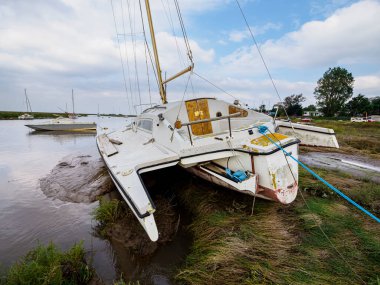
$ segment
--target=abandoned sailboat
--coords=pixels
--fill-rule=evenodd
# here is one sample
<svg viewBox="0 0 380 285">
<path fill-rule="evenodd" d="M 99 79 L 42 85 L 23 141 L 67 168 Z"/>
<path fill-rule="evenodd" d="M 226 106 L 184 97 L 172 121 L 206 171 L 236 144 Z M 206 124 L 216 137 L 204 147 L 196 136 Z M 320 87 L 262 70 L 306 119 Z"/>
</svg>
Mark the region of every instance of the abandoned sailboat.
<svg viewBox="0 0 380 285">
<path fill-rule="evenodd" d="M 274 140 L 295 157 L 298 157 L 298 146 L 300 141 L 297 137 L 280 133 L 279 128 L 271 117 L 261 113 L 243 108 L 238 101 L 231 103 L 213 98 L 199 98 L 177 102 L 167 102 L 166 91 L 166 84 L 186 72 L 192 72 L 193 64 L 183 71 L 164 81 L 162 79 L 160 65 L 150 11 L 149 0 L 145 2 L 155 60 L 155 67 L 162 104 L 148 108 L 135 118 L 130 125 L 121 130 L 106 134 L 102 134 L 97 137 L 97 146 L 113 181 L 124 199 L 145 230 L 152 241 L 156 241 L 159 237 L 154 217 L 155 205 L 141 178 L 142 173 L 177 165 L 211 182 L 242 193 L 287 204 L 292 202 L 296 197 L 298 188 L 298 164 L 292 160 L 288 161 L 281 150 L 268 139 Z M 314 132 L 311 128 L 302 131 L 309 133 L 302 138 L 302 143 L 313 143 L 314 134 L 321 135 L 321 132 Z M 259 129 L 263 125 L 270 133 L 264 136 Z M 328 136 L 332 135 L 329 130 L 323 129 Z M 190 50 L 187 55 L 192 56 Z"/>
</svg>

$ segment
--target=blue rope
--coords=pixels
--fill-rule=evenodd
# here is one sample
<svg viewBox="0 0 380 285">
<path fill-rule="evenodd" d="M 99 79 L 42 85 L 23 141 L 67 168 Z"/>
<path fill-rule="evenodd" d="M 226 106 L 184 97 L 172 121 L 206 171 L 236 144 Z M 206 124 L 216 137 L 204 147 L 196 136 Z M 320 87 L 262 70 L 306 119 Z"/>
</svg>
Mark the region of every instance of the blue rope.
<svg viewBox="0 0 380 285">
<path fill-rule="evenodd" d="M 322 182 L 332 190 L 350 203 L 369 216 L 376 221 L 380 223 L 380 219 L 367 210 L 340 191 L 335 187 L 322 178 L 312 170 L 304 164 L 298 160 L 285 150 L 273 140 L 268 136 L 265 134 L 268 130 L 269 129 L 265 126 L 259 126 L 258 129 L 259 133 L 263 134 L 266 138 L 272 142 L 276 147 L 283 151 L 286 155 L 290 157 L 316 178 Z"/>
</svg>

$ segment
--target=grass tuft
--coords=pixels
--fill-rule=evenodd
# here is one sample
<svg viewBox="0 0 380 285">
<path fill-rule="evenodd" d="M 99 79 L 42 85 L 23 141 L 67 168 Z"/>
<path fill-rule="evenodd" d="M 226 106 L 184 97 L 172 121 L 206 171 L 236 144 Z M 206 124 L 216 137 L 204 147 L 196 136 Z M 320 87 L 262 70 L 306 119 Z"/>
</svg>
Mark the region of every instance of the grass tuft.
<svg viewBox="0 0 380 285">
<path fill-rule="evenodd" d="M 122 204 L 119 200 L 113 199 L 115 200 L 107 200 L 103 198 L 99 201 L 99 207 L 95 208 L 93 212 L 92 213 L 92 217 L 99 222 L 101 226 L 103 225 L 115 223 L 118 219 L 120 219 L 123 214 L 123 211 Z"/>
<path fill-rule="evenodd" d="M 85 257 L 85 253 L 82 242 L 75 245 L 65 253 L 61 251 L 52 243 L 48 244 L 47 246 L 39 245 L 28 253 L 22 260 L 16 263 L 11 267 L 3 280 L 2 284 L 7 285 L 30 284 L 30 285 L 51 284 L 87 284 L 93 276 L 93 270 L 86 264 Z"/>
</svg>

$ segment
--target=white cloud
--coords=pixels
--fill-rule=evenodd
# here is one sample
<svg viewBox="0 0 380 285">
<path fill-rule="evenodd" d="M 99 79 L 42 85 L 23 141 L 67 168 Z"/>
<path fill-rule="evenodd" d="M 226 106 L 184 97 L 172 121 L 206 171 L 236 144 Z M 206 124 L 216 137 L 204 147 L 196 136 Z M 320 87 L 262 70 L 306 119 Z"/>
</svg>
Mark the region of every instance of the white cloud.
<svg viewBox="0 0 380 285">
<path fill-rule="evenodd" d="M 277 23 L 272 23 L 270 22 L 262 26 L 252 27 L 250 27 L 250 28 L 254 36 L 256 36 L 264 34 L 268 31 L 271 30 L 279 30 L 282 26 L 281 24 Z M 233 42 L 240 42 L 246 39 L 251 37 L 250 33 L 248 29 L 244 29 L 246 30 L 239 30 L 241 31 L 235 30 L 230 32 L 229 35 L 229 40 Z"/>
<path fill-rule="evenodd" d="M 62 107 L 68 99 L 68 90 L 74 89 L 81 94 L 80 98 L 92 98 L 91 102 L 82 104 L 78 103 L 78 111 L 88 108 L 96 109 L 98 100 L 105 102 L 104 98 L 111 94 L 120 99 L 112 101 L 117 104 L 126 98 L 120 62 L 119 51 L 110 1 L 96 0 L 55 0 L 47 1 L 39 0 L 33 1 L 5 0 L 0 2 L 0 109 L 8 109 L 15 110 L 22 109 L 21 100 L 15 100 L 14 94 L 21 94 L 26 87 L 33 98 L 35 109 L 47 111 L 52 108 L 56 109 L 57 105 Z M 157 34 L 163 66 L 163 71 L 175 72 L 179 71 L 174 63 L 178 63 L 176 45 L 176 39 L 182 46 L 183 40 L 172 36 L 166 32 L 162 32 Z M 145 56 L 141 33 L 136 39 L 136 62 L 140 72 L 141 87 L 142 96 L 147 96 Z M 135 73 L 132 49 L 132 45 L 129 34 L 124 41 L 123 35 L 119 35 L 126 73 L 131 75 L 133 82 Z M 204 50 L 197 42 L 190 40 L 194 55 L 198 62 L 209 62 L 214 59 L 214 50 Z M 122 18 L 121 5 L 120 0 L 113 0 L 118 34 L 124 34 Z M 212 9 L 224 3 L 223 1 L 207 1 L 203 7 L 199 1 L 198 6 L 188 10 L 199 12 L 203 9 Z M 136 15 L 136 25 L 133 31 L 138 33 L 142 31 L 140 22 L 138 2 L 133 1 L 132 15 Z M 172 31 L 165 17 L 157 17 L 162 19 L 155 24 L 157 31 Z M 158 1 L 152 1 L 156 4 L 152 7 L 156 16 L 162 8 L 161 4 L 156 7 Z M 125 57 L 126 52 L 129 56 L 130 72 L 128 73 Z M 125 20 L 125 33 L 130 34 L 129 22 Z M 154 77 L 152 71 L 150 75 L 151 86 L 155 89 Z M 136 97 L 137 85 L 132 82 L 132 88 Z M 190 1 L 185 1 L 184 5 L 190 6 Z M 172 6 L 172 13 L 176 10 Z M 36 97 L 33 93 L 40 94 Z M 129 15 L 125 11 L 124 16 Z M 108 105 L 114 104 L 108 101 Z"/>
<path fill-rule="evenodd" d="M 0 4 L 0 109 L 22 109 L 23 88 L 28 89 L 34 110 L 57 110 L 56 106 L 63 108 L 70 99 L 71 88 L 75 88 L 78 111 L 95 111 L 99 102 L 103 112 L 112 112 L 114 106 L 125 108 L 122 112 L 126 112 L 127 106 L 117 41 L 110 2 L 102 0 L 38 0 L 32 1 L 12 0 L 2 0 Z M 347 64 L 352 67 L 357 63 L 366 63 L 379 64 L 380 54 L 380 26 L 378 18 L 380 14 L 380 2 L 373 0 L 365 0 L 343 9 L 337 11 L 325 20 L 306 23 L 298 30 L 279 39 L 265 42 L 261 47 L 275 78 L 282 97 L 295 93 L 302 93 L 313 103 L 313 91 L 316 83 L 299 80 L 292 82 L 281 77 L 282 71 L 289 72 L 289 67 L 308 68 L 330 66 L 337 64 Z M 202 74 L 206 73 L 213 82 L 229 92 L 253 105 L 278 101 L 269 80 L 262 79 L 265 73 L 256 51 L 250 47 L 244 46 L 218 61 L 215 49 L 204 49 L 200 43 L 190 39 L 190 43 L 195 59 L 196 71 Z M 178 57 L 177 42 L 184 55 L 183 40 L 174 15 L 175 9 L 171 5 L 171 9 L 177 38 L 172 35 L 173 30 L 160 1 L 151 1 L 162 68 L 170 76 L 179 71 L 185 66 Z M 218 9 L 232 0 L 180 0 L 186 26 L 190 31 L 194 14 Z M 379 75 L 356 76 L 355 92 L 373 96 L 380 93 Z M 144 98 L 148 98 L 148 88 L 145 73 L 145 56 L 141 34 L 136 39 L 136 58 L 141 80 L 140 88 Z M 222 95 L 219 91 L 194 76 L 195 96 L 211 96 Z M 133 82 L 135 77 L 130 37 L 126 37 L 127 41 L 119 34 L 123 58 L 127 52 L 130 59 L 130 72 Z M 185 77 L 168 85 L 170 100 L 182 98 Z M 116 15 L 118 34 L 124 33 L 121 18 L 120 0 L 113 0 Z M 279 24 L 270 23 L 253 29 L 256 35 L 280 28 Z M 249 34 L 245 31 L 237 31 L 230 32 L 230 41 L 243 41 Z M 137 85 L 132 82 L 133 98 L 137 99 Z M 156 93 L 154 77 L 150 72 L 152 92 Z M 219 48 L 229 44 L 227 40 L 219 41 Z M 138 23 L 135 28 L 135 32 L 142 32 Z M 126 34 L 131 32 L 126 22 Z M 135 8 L 138 17 L 138 4 Z M 232 99 L 225 95 L 225 99 Z"/>
<path fill-rule="evenodd" d="M 370 75 L 366 76 L 359 76 L 355 77 L 354 90 L 355 94 L 359 94 L 360 93 L 367 96 L 380 96 L 380 75 Z"/>
<path fill-rule="evenodd" d="M 272 67 L 301 68 L 328 66 L 339 64 L 347 64 L 380 63 L 380 2 L 373 0 L 365 0 L 355 3 L 349 7 L 338 10 L 324 21 L 316 21 L 308 22 L 302 26 L 299 30 L 287 34 L 277 40 L 269 40 L 260 47 L 265 58 L 271 63 Z M 250 71 L 249 63 L 253 63 L 257 60 L 254 47 L 243 47 L 222 59 L 222 63 L 228 65 L 235 65 L 237 70 L 246 71 Z"/>
</svg>

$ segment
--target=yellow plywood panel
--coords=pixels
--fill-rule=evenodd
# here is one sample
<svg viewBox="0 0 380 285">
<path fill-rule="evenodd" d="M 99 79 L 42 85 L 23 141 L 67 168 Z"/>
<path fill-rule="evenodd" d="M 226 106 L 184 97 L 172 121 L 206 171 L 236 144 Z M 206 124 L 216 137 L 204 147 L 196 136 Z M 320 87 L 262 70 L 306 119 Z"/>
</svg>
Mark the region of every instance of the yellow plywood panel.
<svg viewBox="0 0 380 285">
<path fill-rule="evenodd" d="M 211 117 L 210 116 L 207 99 L 199 99 L 197 100 L 185 101 L 189 120 L 189 122 L 193 122 L 199 120 L 208 119 Z M 209 122 L 205 123 L 195 124 L 191 126 L 192 130 L 193 135 L 203 135 L 212 133 L 212 126 L 211 122 Z"/>
<path fill-rule="evenodd" d="M 277 143 L 277 142 L 287 138 L 289 138 L 285 135 L 277 133 L 272 133 L 274 134 L 268 134 L 267 137 L 265 136 L 261 136 L 255 139 L 251 140 L 251 144 L 261 146 L 267 146 L 273 143 L 267 138 L 268 137 Z"/>
<path fill-rule="evenodd" d="M 208 104 L 208 100 L 206 99 L 199 99 L 201 100 L 197 100 L 198 106 L 198 111 L 199 109 L 201 119 L 208 119 L 210 118 L 210 114 Z M 210 122 L 206 122 L 208 123 L 202 123 L 203 135 L 210 134 L 213 132 L 212 127 L 212 123 Z"/>
</svg>

